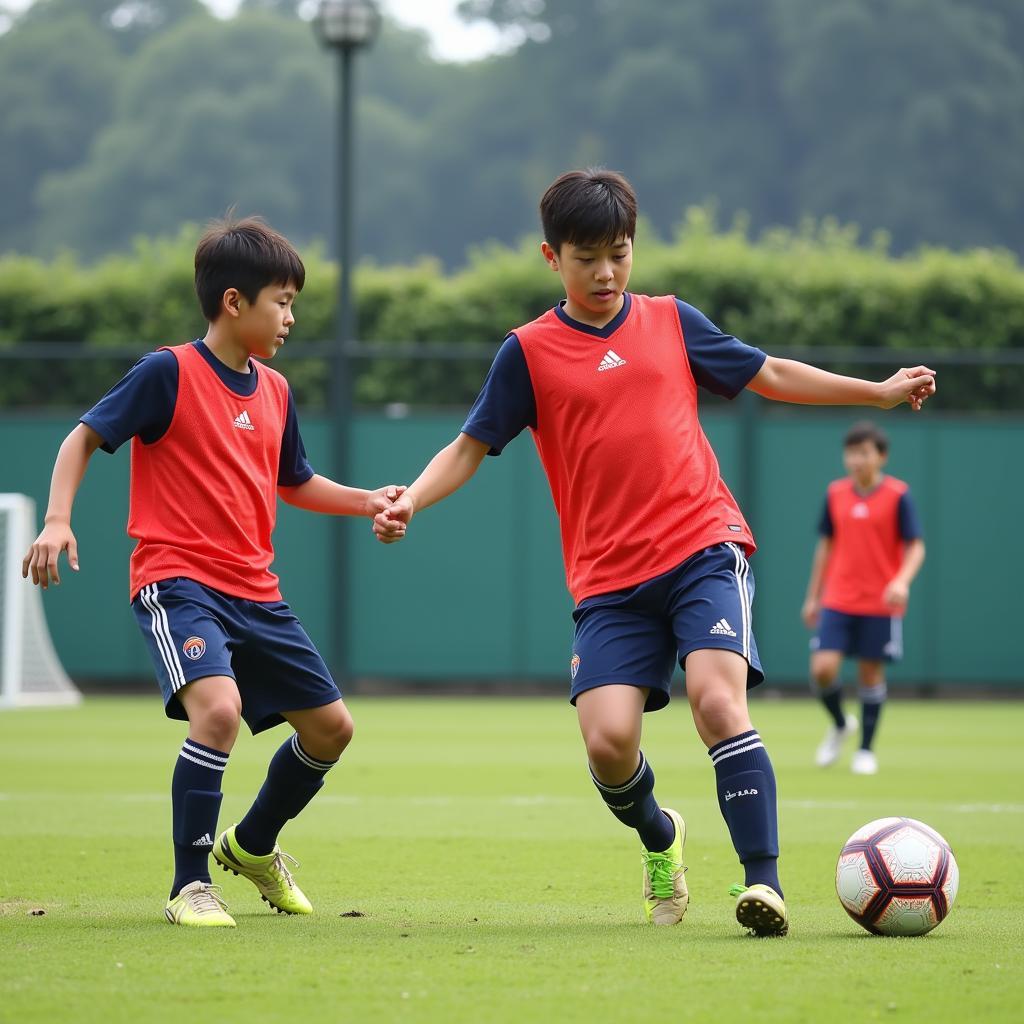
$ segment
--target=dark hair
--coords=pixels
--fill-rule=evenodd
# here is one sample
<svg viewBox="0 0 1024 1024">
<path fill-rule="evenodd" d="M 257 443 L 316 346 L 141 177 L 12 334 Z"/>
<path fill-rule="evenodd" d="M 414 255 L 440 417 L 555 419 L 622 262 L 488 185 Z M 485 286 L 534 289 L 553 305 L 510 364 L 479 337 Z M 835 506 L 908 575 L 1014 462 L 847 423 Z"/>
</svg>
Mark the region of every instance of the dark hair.
<svg viewBox="0 0 1024 1024">
<path fill-rule="evenodd" d="M 630 183 L 620 173 L 601 169 L 588 169 L 564 173 L 548 187 L 540 202 L 540 213 L 545 240 L 557 253 L 564 243 L 580 245 L 609 245 L 625 237 L 632 240 L 635 235 L 637 212 L 636 196 Z"/>
<path fill-rule="evenodd" d="M 851 426 L 844 438 L 844 448 L 857 445 L 867 441 L 872 442 L 881 455 L 887 454 L 889 446 L 889 440 L 886 434 L 871 421 L 860 421 Z"/>
<path fill-rule="evenodd" d="M 271 284 L 292 285 L 300 292 L 305 281 L 305 269 L 300 257 L 290 243 L 257 216 L 236 220 L 229 214 L 223 219 L 212 223 L 199 241 L 195 253 L 195 288 L 204 317 L 211 322 L 218 317 L 224 292 L 234 287 L 250 302 L 255 302 L 261 290 Z"/>
</svg>

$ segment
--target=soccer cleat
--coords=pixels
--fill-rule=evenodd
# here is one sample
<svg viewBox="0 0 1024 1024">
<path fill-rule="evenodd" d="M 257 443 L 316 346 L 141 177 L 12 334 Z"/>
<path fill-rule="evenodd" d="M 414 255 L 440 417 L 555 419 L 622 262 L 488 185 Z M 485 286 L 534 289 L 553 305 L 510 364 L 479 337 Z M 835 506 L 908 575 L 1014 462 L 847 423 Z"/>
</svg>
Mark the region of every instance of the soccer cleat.
<svg viewBox="0 0 1024 1024">
<path fill-rule="evenodd" d="M 220 895 L 220 887 L 200 880 L 196 880 L 184 886 L 175 897 L 169 900 L 165 909 L 165 917 L 170 924 L 194 927 L 236 927 L 236 922 L 227 912 L 226 903 Z"/>
<path fill-rule="evenodd" d="M 872 751 L 865 749 L 858 749 L 854 754 L 851 765 L 851 770 L 854 774 L 865 775 L 873 775 L 878 773 L 878 764 L 876 756 Z"/>
<path fill-rule="evenodd" d="M 268 855 L 256 856 L 246 853 L 235 840 L 235 825 L 221 833 L 213 849 L 213 857 L 225 870 L 249 879 L 258 888 L 262 899 L 282 914 L 311 914 L 313 909 L 309 901 L 295 883 L 292 875 L 285 863 L 286 859 L 298 868 L 298 861 L 276 848 Z"/>
<path fill-rule="evenodd" d="M 839 757 L 845 743 L 856 734 L 859 726 L 858 719 L 854 715 L 846 714 L 844 725 L 841 729 L 832 725 L 817 750 L 815 760 L 816 766 L 825 767 L 832 765 Z"/>
<path fill-rule="evenodd" d="M 737 897 L 736 910 L 736 918 L 740 925 L 746 928 L 759 937 L 785 936 L 788 932 L 788 914 L 782 897 L 768 885 L 757 883 L 750 886 L 735 884 L 729 888 L 729 896 Z"/>
<path fill-rule="evenodd" d="M 688 892 L 685 880 L 685 868 L 683 864 L 683 851 L 686 835 L 686 826 L 680 815 L 673 810 L 661 808 L 674 824 L 675 832 L 673 843 L 668 850 L 661 852 L 642 851 L 643 873 L 643 892 L 646 916 L 654 925 L 674 925 L 679 923 L 686 911 L 688 903 Z"/>
</svg>

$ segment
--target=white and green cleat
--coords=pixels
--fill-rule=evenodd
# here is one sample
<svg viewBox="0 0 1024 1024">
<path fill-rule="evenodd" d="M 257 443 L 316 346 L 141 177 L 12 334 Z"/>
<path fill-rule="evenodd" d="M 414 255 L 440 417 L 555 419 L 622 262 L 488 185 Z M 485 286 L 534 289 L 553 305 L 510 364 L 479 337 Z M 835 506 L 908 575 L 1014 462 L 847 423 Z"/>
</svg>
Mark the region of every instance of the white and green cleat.
<svg viewBox="0 0 1024 1024">
<path fill-rule="evenodd" d="M 235 824 L 221 833 L 214 845 L 213 854 L 215 859 L 225 870 L 249 879 L 259 890 L 261 898 L 280 913 L 291 914 L 312 914 L 312 905 L 295 883 L 293 876 L 286 865 L 285 859 L 298 867 L 298 861 L 276 848 L 270 853 L 262 856 L 254 856 L 244 851 L 235 840 Z"/>
<path fill-rule="evenodd" d="M 685 868 L 683 862 L 683 851 L 686 835 L 686 826 L 680 815 L 673 810 L 661 808 L 675 825 L 675 836 L 672 844 L 668 850 L 660 852 L 642 851 L 643 875 L 643 892 L 646 916 L 652 924 L 666 926 L 678 924 L 686 911 L 688 903 L 688 891 L 685 880 Z"/>
<path fill-rule="evenodd" d="M 165 909 L 165 917 L 170 924 L 192 927 L 236 927 L 236 922 L 227 912 L 227 904 L 220 895 L 220 887 L 197 880 L 183 886 L 177 896 L 169 900 Z"/>
<path fill-rule="evenodd" d="M 772 888 L 765 884 L 757 883 L 750 886 L 735 884 L 729 888 L 729 895 L 737 898 L 736 909 L 736 918 L 740 925 L 759 937 L 785 936 L 788 932 L 788 913 L 782 897 Z"/>
</svg>

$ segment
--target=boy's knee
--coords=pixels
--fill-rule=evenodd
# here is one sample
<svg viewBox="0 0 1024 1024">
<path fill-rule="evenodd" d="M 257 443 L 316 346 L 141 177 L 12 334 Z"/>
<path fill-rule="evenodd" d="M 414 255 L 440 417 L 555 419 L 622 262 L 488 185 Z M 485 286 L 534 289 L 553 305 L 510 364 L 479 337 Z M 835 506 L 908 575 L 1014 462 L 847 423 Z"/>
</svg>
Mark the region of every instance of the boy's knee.
<svg viewBox="0 0 1024 1024">
<path fill-rule="evenodd" d="M 299 731 L 300 742 L 310 755 L 325 760 L 337 760 L 351 742 L 354 735 L 354 723 L 351 715 L 343 704 L 337 704 L 317 717 L 315 721 Z"/>
<path fill-rule="evenodd" d="M 819 687 L 824 689 L 833 685 L 838 675 L 841 664 L 841 660 L 837 657 L 818 655 L 811 658 L 810 672 L 813 682 Z"/>
<path fill-rule="evenodd" d="M 635 769 L 638 756 L 638 742 L 633 730 L 611 726 L 607 726 L 600 729 L 594 729 L 584 736 L 589 761 L 603 781 L 616 782 L 621 780 L 604 777 L 602 769 L 616 773 L 629 772 Z"/>
<path fill-rule="evenodd" d="M 702 691 L 695 701 L 691 701 L 693 714 L 703 738 L 717 742 L 735 735 L 750 728 L 748 713 L 745 700 L 739 700 L 732 692 L 725 688 L 709 688 Z"/>
<path fill-rule="evenodd" d="M 241 720 L 240 707 L 229 699 L 216 701 L 204 708 L 202 715 L 191 724 L 206 736 L 210 745 L 222 750 L 229 750 L 237 737 Z"/>
</svg>

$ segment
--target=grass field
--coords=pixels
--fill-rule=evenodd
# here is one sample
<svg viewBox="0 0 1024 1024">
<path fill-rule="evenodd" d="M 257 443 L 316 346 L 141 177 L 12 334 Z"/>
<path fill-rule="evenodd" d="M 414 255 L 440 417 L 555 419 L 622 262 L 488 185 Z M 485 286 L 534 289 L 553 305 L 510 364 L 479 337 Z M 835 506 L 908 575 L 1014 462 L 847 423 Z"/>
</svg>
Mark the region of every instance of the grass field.
<svg viewBox="0 0 1024 1024">
<path fill-rule="evenodd" d="M 853 777 L 844 766 L 822 773 L 810 764 L 824 718 L 811 703 L 761 701 L 753 710 L 778 774 L 783 857 L 780 864 L 793 926 L 788 939 L 759 940 L 745 936 L 733 920 L 727 886 L 741 877 L 714 795 L 712 770 L 681 700 L 646 722 L 645 749 L 658 775 L 658 797 L 687 818 L 690 909 L 679 928 L 653 929 L 643 922 L 637 842 L 602 806 L 589 781 L 571 707 L 555 699 L 354 699 L 357 739 L 321 795 L 285 833 L 283 845 L 303 863 L 298 879 L 318 911 L 312 918 L 288 918 L 270 913 L 248 882 L 217 871 L 239 928 L 204 932 L 168 927 L 161 914 L 169 879 L 169 777 L 183 731 L 162 718 L 158 699 L 94 699 L 77 709 L 0 714 L 0 1020 L 13 1022 L 234 1021 L 476 1022 L 831 1021 L 1021 1021 L 1024 992 L 1024 935 L 1015 871 L 1024 864 L 1024 703 L 891 702 L 882 724 L 879 776 Z M 869 936 L 847 917 L 835 898 L 833 876 L 838 848 L 858 825 L 887 814 L 907 814 L 932 824 L 951 842 L 961 868 L 961 892 L 948 920 L 924 938 L 895 940 Z M 281 728 L 258 738 L 241 737 L 226 774 L 222 822 L 237 821 L 263 778 L 266 762 L 286 734 Z"/>
</svg>

